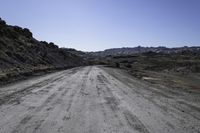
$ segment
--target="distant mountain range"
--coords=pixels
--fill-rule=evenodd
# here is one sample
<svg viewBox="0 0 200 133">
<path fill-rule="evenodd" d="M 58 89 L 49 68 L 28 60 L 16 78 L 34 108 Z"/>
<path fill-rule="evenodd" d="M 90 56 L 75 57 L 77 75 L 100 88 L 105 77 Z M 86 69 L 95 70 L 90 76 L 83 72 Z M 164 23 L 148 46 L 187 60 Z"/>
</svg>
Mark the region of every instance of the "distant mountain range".
<svg viewBox="0 0 200 133">
<path fill-rule="evenodd" d="M 182 47 L 173 48 L 161 47 L 143 47 L 140 46 L 131 48 L 130 47 L 120 48 L 107 49 L 103 51 L 94 52 L 90 52 L 89 54 L 95 56 L 103 57 L 108 56 L 113 56 L 130 55 L 144 53 L 148 52 L 163 53 L 165 54 L 176 53 L 187 51 L 198 53 L 200 53 L 200 46 L 198 47 L 186 47 L 188 46 Z"/>
</svg>

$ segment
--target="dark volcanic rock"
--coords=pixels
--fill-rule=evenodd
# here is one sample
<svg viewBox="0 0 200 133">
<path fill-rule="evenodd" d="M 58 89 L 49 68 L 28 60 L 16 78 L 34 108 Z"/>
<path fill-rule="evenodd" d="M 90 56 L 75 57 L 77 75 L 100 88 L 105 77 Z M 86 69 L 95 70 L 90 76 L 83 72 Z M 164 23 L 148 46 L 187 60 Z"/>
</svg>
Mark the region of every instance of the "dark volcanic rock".
<svg viewBox="0 0 200 133">
<path fill-rule="evenodd" d="M 70 50 L 62 49 L 53 43 L 52 42 L 48 43 L 44 41 L 39 41 L 33 38 L 33 36 L 29 29 L 16 26 L 14 26 L 6 25 L 6 22 L 0 19 L 0 81 L 10 79 L 8 78 L 16 77 L 16 75 L 26 75 L 26 74 L 30 75 L 36 72 L 50 70 L 70 68 L 72 67 L 84 65 L 85 63 L 84 59 L 74 52 L 74 53 L 70 52 Z"/>
<path fill-rule="evenodd" d="M 6 22 L 0 18 L 0 26 L 5 26 L 6 24 Z"/>
</svg>

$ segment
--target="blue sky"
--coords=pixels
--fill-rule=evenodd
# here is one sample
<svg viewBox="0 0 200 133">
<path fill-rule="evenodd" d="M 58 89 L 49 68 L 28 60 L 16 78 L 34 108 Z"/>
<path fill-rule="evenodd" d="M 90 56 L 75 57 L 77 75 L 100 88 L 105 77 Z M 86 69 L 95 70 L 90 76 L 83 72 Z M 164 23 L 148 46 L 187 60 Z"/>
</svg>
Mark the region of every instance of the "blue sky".
<svg viewBox="0 0 200 133">
<path fill-rule="evenodd" d="M 134 47 L 139 45 L 144 46 L 165 46 L 169 47 L 184 46 L 200 46 L 200 0 L 1 0 L 0 9 L 0 17 L 5 20 L 11 25 L 16 25 L 28 28 L 32 31 L 35 38 L 39 40 L 44 40 L 49 42 L 53 42 L 61 47 L 70 47 L 85 51 L 94 51 L 103 50 L 108 48 L 125 47 Z"/>
</svg>

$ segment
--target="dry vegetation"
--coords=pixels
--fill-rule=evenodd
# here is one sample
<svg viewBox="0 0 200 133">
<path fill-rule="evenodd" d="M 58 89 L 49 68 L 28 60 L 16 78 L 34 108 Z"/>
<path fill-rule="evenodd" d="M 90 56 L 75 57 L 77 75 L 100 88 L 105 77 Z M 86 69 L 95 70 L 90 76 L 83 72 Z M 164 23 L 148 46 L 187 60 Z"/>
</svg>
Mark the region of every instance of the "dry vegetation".
<svg viewBox="0 0 200 133">
<path fill-rule="evenodd" d="M 139 79 L 144 80 L 151 83 L 156 85 L 165 86 L 178 89 L 184 89 L 189 91 L 193 91 L 200 90 L 199 85 L 200 87 L 200 82 L 199 84 L 200 78 L 200 54 L 197 52 L 187 51 L 183 51 L 179 53 L 164 54 L 160 53 L 149 52 L 141 54 L 130 55 L 122 56 L 108 56 L 104 62 L 106 64 L 110 66 L 115 67 L 121 68 L 126 70 L 134 76 Z M 100 61 L 101 63 L 102 61 L 103 57 Z"/>
</svg>

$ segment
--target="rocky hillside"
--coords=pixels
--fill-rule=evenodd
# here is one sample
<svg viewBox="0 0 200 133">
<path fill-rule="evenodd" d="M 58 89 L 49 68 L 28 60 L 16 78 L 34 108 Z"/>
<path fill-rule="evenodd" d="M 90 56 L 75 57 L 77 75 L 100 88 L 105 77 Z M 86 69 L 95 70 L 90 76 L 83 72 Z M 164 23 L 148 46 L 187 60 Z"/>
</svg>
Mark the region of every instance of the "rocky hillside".
<svg viewBox="0 0 200 133">
<path fill-rule="evenodd" d="M 51 70 L 62 69 L 78 66 L 84 65 L 85 63 L 84 59 L 78 54 L 82 53 L 75 50 L 60 48 L 56 45 L 53 43 L 48 43 L 44 41 L 39 41 L 34 38 L 33 37 L 32 33 L 27 28 L 23 28 L 16 26 L 11 26 L 6 24 L 6 22 L 1 19 L 0 20 L 0 82 L 2 82 L 6 81 L 10 79 L 16 79 L 19 77 L 24 76 L 31 75 L 37 72 L 42 72 Z"/>
<path fill-rule="evenodd" d="M 103 51 L 95 52 L 91 52 L 90 54 L 94 56 L 102 57 L 109 56 L 120 56 L 138 54 L 149 52 L 161 53 L 165 54 L 176 53 L 180 53 L 184 51 L 189 51 L 195 53 L 200 53 L 200 47 L 179 47 L 175 48 L 159 47 L 145 47 L 137 46 L 139 47 L 127 48 L 118 48 L 108 49 Z"/>
<path fill-rule="evenodd" d="M 124 68 L 129 70 L 140 71 L 149 71 L 160 72 L 162 71 L 169 72 L 190 73 L 199 73 L 200 71 L 200 47 L 182 47 L 176 48 L 156 47 L 137 47 L 133 48 L 120 48 L 110 49 L 103 51 L 97 52 L 93 52 L 89 53 L 93 59 L 93 64 L 102 64 L 116 67 L 120 68 Z"/>
</svg>

